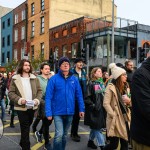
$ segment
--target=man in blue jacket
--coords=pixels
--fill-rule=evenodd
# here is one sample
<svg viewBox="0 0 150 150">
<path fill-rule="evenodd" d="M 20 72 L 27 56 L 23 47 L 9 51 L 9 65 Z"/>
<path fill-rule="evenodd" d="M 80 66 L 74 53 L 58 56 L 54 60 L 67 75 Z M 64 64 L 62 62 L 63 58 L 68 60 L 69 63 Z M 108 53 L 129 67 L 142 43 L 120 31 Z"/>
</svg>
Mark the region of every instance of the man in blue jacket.
<svg viewBox="0 0 150 150">
<path fill-rule="evenodd" d="M 54 118 L 55 130 L 55 135 L 54 139 L 53 150 L 65 150 L 67 133 L 69 128 L 71 124 L 75 109 L 75 98 L 78 102 L 79 108 L 79 116 L 82 117 L 84 116 L 84 104 L 83 99 L 82 92 L 78 79 L 69 71 L 70 67 L 70 62 L 68 58 L 66 57 L 62 57 L 59 61 L 59 69 L 58 73 L 51 78 L 48 82 L 46 91 L 45 104 L 45 110 L 48 120 L 52 120 L 52 116 Z"/>
</svg>

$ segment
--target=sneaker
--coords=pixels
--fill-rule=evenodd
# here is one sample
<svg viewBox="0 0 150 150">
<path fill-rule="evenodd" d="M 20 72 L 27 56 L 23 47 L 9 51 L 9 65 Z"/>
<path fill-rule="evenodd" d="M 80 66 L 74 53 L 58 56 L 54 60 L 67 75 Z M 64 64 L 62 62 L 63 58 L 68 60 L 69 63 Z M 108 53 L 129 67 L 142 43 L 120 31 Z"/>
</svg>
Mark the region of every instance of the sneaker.
<svg viewBox="0 0 150 150">
<path fill-rule="evenodd" d="M 45 145 L 44 150 L 52 150 L 51 144 L 49 143 Z"/>
<path fill-rule="evenodd" d="M 73 135 L 72 134 L 71 139 L 76 142 L 80 142 L 80 137 L 76 136 L 78 135 Z"/>
<path fill-rule="evenodd" d="M 37 132 L 36 130 L 35 135 L 37 142 L 41 142 L 42 144 L 42 134 L 39 134 L 38 130 Z"/>
<path fill-rule="evenodd" d="M 10 127 L 13 128 L 15 127 L 14 124 L 10 124 Z"/>
<path fill-rule="evenodd" d="M 94 143 L 94 141 L 90 140 L 89 139 L 87 146 L 93 149 L 97 149 L 97 147 Z"/>
</svg>

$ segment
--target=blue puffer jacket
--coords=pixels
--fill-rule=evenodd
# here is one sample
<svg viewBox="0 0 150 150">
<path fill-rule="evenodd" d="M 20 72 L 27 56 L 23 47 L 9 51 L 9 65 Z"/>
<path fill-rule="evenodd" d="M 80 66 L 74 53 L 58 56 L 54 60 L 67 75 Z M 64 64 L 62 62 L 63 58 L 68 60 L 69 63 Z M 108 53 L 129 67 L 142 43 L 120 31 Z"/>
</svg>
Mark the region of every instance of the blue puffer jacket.
<svg viewBox="0 0 150 150">
<path fill-rule="evenodd" d="M 79 112 L 84 112 L 84 104 L 83 99 L 82 92 L 78 79 L 70 73 L 68 77 L 69 78 L 64 78 L 64 77 L 61 71 L 59 69 L 59 71 L 57 74 L 50 78 L 50 79 L 48 82 L 46 90 L 45 104 L 45 108 L 46 116 L 48 117 L 58 115 L 72 115 L 74 114 L 75 106 L 75 98 L 78 102 L 79 108 Z"/>
</svg>

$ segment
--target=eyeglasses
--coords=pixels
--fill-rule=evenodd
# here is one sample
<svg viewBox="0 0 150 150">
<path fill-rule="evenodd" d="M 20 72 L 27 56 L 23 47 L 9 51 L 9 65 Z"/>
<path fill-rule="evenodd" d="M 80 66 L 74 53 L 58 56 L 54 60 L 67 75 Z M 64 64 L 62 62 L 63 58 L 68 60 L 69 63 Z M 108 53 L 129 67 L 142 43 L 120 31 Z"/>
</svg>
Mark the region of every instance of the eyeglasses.
<svg viewBox="0 0 150 150">
<path fill-rule="evenodd" d="M 68 67 L 69 63 L 62 63 L 61 65 L 65 66 L 66 64 Z"/>
</svg>

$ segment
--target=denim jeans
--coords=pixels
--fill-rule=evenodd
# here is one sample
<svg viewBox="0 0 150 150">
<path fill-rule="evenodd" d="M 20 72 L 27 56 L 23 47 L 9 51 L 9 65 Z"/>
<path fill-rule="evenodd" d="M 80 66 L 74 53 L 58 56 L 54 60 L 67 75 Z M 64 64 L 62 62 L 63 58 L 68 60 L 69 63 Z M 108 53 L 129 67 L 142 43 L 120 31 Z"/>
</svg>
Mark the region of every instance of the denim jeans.
<svg viewBox="0 0 150 150">
<path fill-rule="evenodd" d="M 104 146 L 105 144 L 105 139 L 103 134 L 100 130 L 92 129 L 91 129 L 89 137 L 90 141 L 91 139 L 93 142 L 96 137 L 97 146 Z"/>
<path fill-rule="evenodd" d="M 0 99 L 0 104 L 2 112 L 1 117 L 2 121 L 6 120 L 5 119 L 5 100 L 3 98 L 1 101 Z"/>
<path fill-rule="evenodd" d="M 66 142 L 66 141 L 68 130 L 72 122 L 72 120 L 73 116 L 71 115 L 63 115 L 61 116 L 54 116 L 55 132 L 53 147 L 53 150 L 65 150 Z"/>
</svg>

